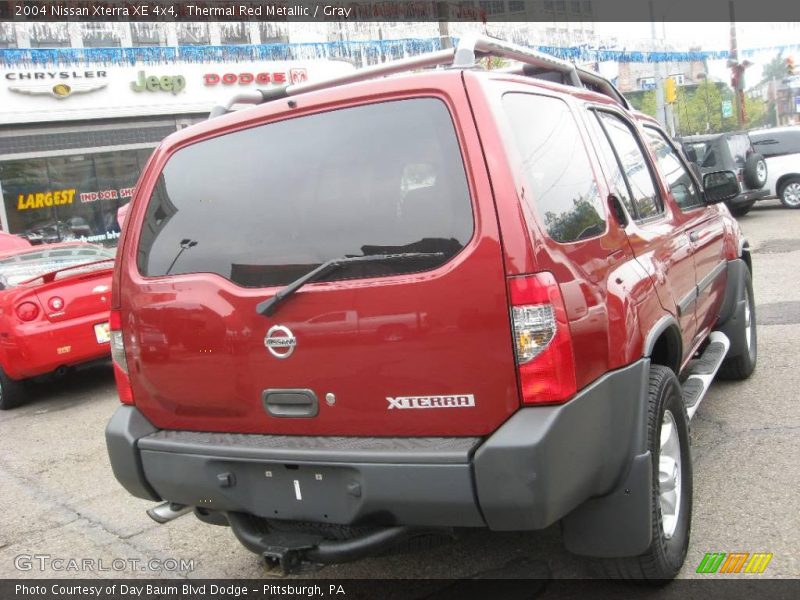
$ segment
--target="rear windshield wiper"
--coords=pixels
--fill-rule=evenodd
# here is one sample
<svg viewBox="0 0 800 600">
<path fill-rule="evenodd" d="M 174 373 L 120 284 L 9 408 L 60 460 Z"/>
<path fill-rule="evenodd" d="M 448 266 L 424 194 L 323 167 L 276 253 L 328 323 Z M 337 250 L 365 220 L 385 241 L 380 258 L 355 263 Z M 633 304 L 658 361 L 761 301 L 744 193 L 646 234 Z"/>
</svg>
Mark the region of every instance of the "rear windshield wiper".
<svg viewBox="0 0 800 600">
<path fill-rule="evenodd" d="M 299 290 L 305 284 L 319 280 L 332 271 L 342 266 L 355 263 L 384 262 L 408 260 L 416 260 L 430 258 L 442 258 L 446 255 L 442 252 L 425 253 L 421 251 L 412 253 L 380 254 L 361 256 L 353 256 L 331 259 L 289 284 L 278 292 L 272 297 L 259 303 L 256 307 L 257 312 L 265 316 L 270 316 L 275 312 L 277 305 Z"/>
</svg>

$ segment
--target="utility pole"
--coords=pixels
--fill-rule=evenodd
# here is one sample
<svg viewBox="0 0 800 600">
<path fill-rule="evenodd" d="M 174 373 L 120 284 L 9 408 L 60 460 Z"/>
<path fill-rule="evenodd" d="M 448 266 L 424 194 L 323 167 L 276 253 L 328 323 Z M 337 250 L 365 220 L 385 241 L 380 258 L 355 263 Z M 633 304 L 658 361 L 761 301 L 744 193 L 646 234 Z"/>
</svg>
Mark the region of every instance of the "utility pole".
<svg viewBox="0 0 800 600">
<path fill-rule="evenodd" d="M 438 15 L 438 20 L 440 44 L 440 49 L 448 49 L 452 47 L 452 45 L 449 33 L 449 3 L 445 1 L 437 1 Z"/>
<path fill-rule="evenodd" d="M 676 128 L 675 123 L 674 103 L 676 100 L 676 90 L 677 84 L 674 80 L 672 83 L 672 98 L 666 98 L 667 95 L 665 91 L 665 118 L 668 134 L 669 132 L 670 137 L 674 137 Z M 662 19 L 662 34 L 661 41 L 666 40 L 665 24 Z M 670 76 L 669 71 L 667 75 L 668 79 Z"/>
<path fill-rule="evenodd" d="M 775 125 L 776 127 L 780 126 L 780 104 L 778 100 L 778 93 L 777 82 L 775 76 L 773 76 L 771 81 L 772 85 L 771 88 L 772 96 L 772 100 L 774 108 L 775 120 Z"/>
<path fill-rule="evenodd" d="M 667 127 L 667 121 L 665 111 L 664 93 L 663 84 L 662 67 L 660 62 L 654 63 L 654 73 L 656 96 L 656 116 L 657 120 Z M 651 35 L 653 43 L 657 39 L 655 19 L 655 14 L 653 0 L 649 0 L 649 5 L 651 21 Z"/>
<path fill-rule="evenodd" d="M 744 129 L 747 118 L 745 110 L 744 95 L 744 69 L 751 64 L 747 61 L 740 63 L 738 59 L 738 49 L 736 35 L 736 24 L 734 4 L 733 0 L 729 0 L 730 26 L 730 52 L 728 64 L 732 71 L 731 81 L 734 92 L 736 116 L 739 129 Z"/>
</svg>

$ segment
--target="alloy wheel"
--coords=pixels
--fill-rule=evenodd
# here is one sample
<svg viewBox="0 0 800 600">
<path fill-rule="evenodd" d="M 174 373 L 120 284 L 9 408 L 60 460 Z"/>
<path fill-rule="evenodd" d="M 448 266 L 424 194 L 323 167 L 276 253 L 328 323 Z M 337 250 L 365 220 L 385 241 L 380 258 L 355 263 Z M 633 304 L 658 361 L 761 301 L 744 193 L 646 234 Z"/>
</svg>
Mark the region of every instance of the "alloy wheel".
<svg viewBox="0 0 800 600">
<path fill-rule="evenodd" d="M 659 491 L 659 498 L 662 520 L 662 528 L 666 539 L 671 539 L 675 531 L 680 514 L 681 502 L 681 451 L 678 430 L 673 415 L 669 410 L 665 410 L 661 426 L 658 479 Z"/>
<path fill-rule="evenodd" d="M 785 187 L 783 193 L 783 199 L 785 203 L 790 206 L 795 207 L 800 206 L 800 183 L 796 182 L 792 182 Z"/>
</svg>

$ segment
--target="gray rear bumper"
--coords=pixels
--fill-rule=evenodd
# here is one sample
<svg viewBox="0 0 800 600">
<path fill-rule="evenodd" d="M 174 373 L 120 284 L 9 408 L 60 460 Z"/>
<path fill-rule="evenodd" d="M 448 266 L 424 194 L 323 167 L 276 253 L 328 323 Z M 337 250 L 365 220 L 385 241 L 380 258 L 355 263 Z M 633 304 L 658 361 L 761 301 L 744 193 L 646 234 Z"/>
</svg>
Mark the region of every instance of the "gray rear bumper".
<svg viewBox="0 0 800 600">
<path fill-rule="evenodd" d="M 350 524 L 374 523 L 385 525 L 487 527 L 497 530 L 540 529 L 554 523 L 591 498 L 611 493 L 625 479 L 636 457 L 645 454 L 645 390 L 648 362 L 643 360 L 598 379 L 565 405 L 522 408 L 488 438 L 361 438 L 252 435 L 158 430 L 133 406 L 121 406 L 113 416 L 106 430 L 108 451 L 116 478 L 135 497 L 175 502 L 215 510 L 249 513 L 267 518 Z"/>
</svg>

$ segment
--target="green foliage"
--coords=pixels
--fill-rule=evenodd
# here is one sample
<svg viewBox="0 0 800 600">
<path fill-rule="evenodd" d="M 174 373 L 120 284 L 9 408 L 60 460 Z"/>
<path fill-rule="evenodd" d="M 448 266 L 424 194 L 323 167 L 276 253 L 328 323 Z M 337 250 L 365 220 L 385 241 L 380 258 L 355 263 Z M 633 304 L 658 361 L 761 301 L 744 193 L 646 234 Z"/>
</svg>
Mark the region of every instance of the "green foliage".
<svg viewBox="0 0 800 600">
<path fill-rule="evenodd" d="M 764 66 L 762 73 L 762 81 L 767 81 L 773 78 L 777 79 L 779 81 L 787 76 L 787 72 L 785 59 L 780 52 Z"/>
<path fill-rule="evenodd" d="M 704 80 L 698 86 L 677 86 L 676 102 L 672 105 L 676 124 L 676 134 L 681 136 L 697 134 L 733 131 L 739 128 L 735 113 L 735 100 L 733 90 L 725 83 Z M 745 128 L 760 127 L 774 122 L 774 110 L 764 100 L 745 98 L 745 107 L 747 118 Z M 656 90 L 647 91 L 636 91 L 626 95 L 633 108 L 656 118 Z M 723 101 L 730 102 L 733 110 L 731 116 L 726 118 L 722 116 Z"/>
<path fill-rule="evenodd" d="M 500 69 L 505 67 L 509 65 L 509 62 L 505 59 L 501 57 L 493 56 L 486 57 L 482 58 L 477 62 L 485 69 L 490 70 Z"/>
<path fill-rule="evenodd" d="M 724 84 L 715 83 L 705 80 L 694 89 L 678 87 L 678 97 L 674 107 L 677 123 L 676 134 L 681 135 L 689 135 L 701 133 L 717 133 L 738 130 L 739 126 L 735 113 L 735 97 L 732 89 Z M 766 102 L 760 99 L 745 98 L 745 111 L 748 119 L 743 128 L 757 127 L 769 123 L 770 115 Z M 723 117 L 723 102 L 730 102 L 733 110 L 730 117 Z"/>
</svg>

